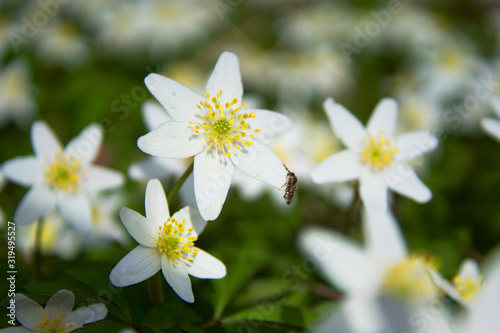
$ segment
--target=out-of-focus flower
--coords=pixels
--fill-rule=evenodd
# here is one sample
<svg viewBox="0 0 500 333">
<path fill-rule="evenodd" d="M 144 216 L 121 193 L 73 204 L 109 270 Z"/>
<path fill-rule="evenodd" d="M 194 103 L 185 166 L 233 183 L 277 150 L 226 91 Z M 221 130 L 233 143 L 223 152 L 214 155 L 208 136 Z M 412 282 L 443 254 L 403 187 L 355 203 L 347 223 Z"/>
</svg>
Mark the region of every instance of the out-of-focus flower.
<svg viewBox="0 0 500 333">
<path fill-rule="evenodd" d="M 37 38 L 36 51 L 43 61 L 50 64 L 61 65 L 70 68 L 80 66 L 89 60 L 90 54 L 89 49 L 78 30 L 76 26 L 65 22 L 53 21 L 52 23 L 40 31 L 39 37 Z"/>
<path fill-rule="evenodd" d="M 384 99 L 379 102 L 369 120 L 366 128 L 346 109 L 329 98 L 325 101 L 324 106 L 334 132 L 348 148 L 330 157 L 318 165 L 311 174 L 313 180 L 318 183 L 333 182 L 342 182 L 359 178 L 361 198 L 368 209 L 380 208 L 385 209 L 387 205 L 387 188 L 421 203 L 429 201 L 432 196 L 431 192 L 420 180 L 408 164 L 437 146 L 438 140 L 428 131 L 409 132 L 394 137 L 397 114 L 397 103 L 391 99 Z"/>
<path fill-rule="evenodd" d="M 200 95 L 175 81 L 157 74 L 150 74 L 145 81 L 148 88 L 163 106 L 174 120 L 163 124 L 154 130 L 138 139 L 138 147 L 143 151 L 154 156 L 182 159 L 194 156 L 194 185 L 196 201 L 202 217 L 207 220 L 213 220 L 218 217 L 224 203 L 236 167 L 247 174 L 279 189 L 285 182 L 287 172 L 280 159 L 258 136 L 266 137 L 273 133 L 286 130 L 289 122 L 288 118 L 272 111 L 255 109 L 249 111 L 244 108 L 246 104 L 241 102 L 243 91 L 237 56 L 229 52 L 223 52 L 220 57 L 207 83 L 205 96 Z"/>
<path fill-rule="evenodd" d="M 95 124 L 89 125 L 63 149 L 58 139 L 45 122 L 37 121 L 31 126 L 31 140 L 35 155 L 15 158 L 5 162 L 1 170 L 9 180 L 24 186 L 32 186 L 23 198 L 16 209 L 14 216 L 14 222 L 21 226 L 31 223 L 45 214 L 48 210 L 57 205 L 64 218 L 79 230 L 87 232 L 91 229 L 92 216 L 91 205 L 89 197 L 104 190 L 119 187 L 124 181 L 122 174 L 116 171 L 100 166 L 91 164 L 97 155 L 102 139 L 102 128 Z"/>
<path fill-rule="evenodd" d="M 413 306 L 425 304 L 439 297 L 439 290 L 433 281 L 433 275 L 437 274 L 434 260 L 421 254 L 408 254 L 407 246 L 394 218 L 387 212 L 379 211 L 375 213 L 366 214 L 363 223 L 363 228 L 366 245 L 363 249 L 353 241 L 334 231 L 325 228 L 313 227 L 302 231 L 299 237 L 299 247 L 306 255 L 317 262 L 319 271 L 328 282 L 345 292 L 346 299 L 343 305 L 348 321 L 354 332 L 385 332 L 384 327 L 385 323 L 375 303 L 375 299 L 381 295 L 386 295 L 397 300 L 403 300 L 407 304 Z"/>
<path fill-rule="evenodd" d="M 0 331 L 16 333 L 35 332 L 56 332 L 65 333 L 74 331 L 83 327 L 83 325 L 95 322 L 104 319 L 107 314 L 107 309 L 105 305 L 101 303 L 92 304 L 86 307 L 81 307 L 72 312 L 75 299 L 74 294 L 70 291 L 63 289 L 54 294 L 48 301 L 44 309 L 31 299 L 21 294 L 16 294 L 14 298 L 16 311 L 16 318 L 22 326 L 6 328 Z"/>
<path fill-rule="evenodd" d="M 115 286 L 122 287 L 138 283 L 147 279 L 155 274 L 161 269 L 166 281 L 180 298 L 187 302 L 194 302 L 189 275 L 200 278 L 220 279 L 226 275 L 226 268 L 222 262 L 194 245 L 206 222 L 197 217 L 197 213 L 189 207 L 185 207 L 170 217 L 167 200 L 160 182 L 156 179 L 152 179 L 147 184 L 145 203 L 146 217 L 127 208 L 121 208 L 120 217 L 124 225 L 133 238 L 140 244 L 122 259 L 113 269 L 110 274 L 110 280 Z"/>
<path fill-rule="evenodd" d="M 27 125 L 33 117 L 36 110 L 36 107 L 33 94 L 35 90 L 30 80 L 29 68 L 27 64 L 24 60 L 16 59 L 3 66 L 0 72 L 0 127 L 5 125 L 9 121 L 14 121 L 17 125 L 22 126 Z"/>
<path fill-rule="evenodd" d="M 500 119 L 499 121 L 500 115 L 500 98 L 496 97 L 492 99 L 492 105 L 497 117 L 499 118 L 491 118 L 489 117 L 481 119 L 481 124 L 482 128 L 485 132 L 485 133 L 489 135 L 495 139 L 500 142 Z"/>
</svg>

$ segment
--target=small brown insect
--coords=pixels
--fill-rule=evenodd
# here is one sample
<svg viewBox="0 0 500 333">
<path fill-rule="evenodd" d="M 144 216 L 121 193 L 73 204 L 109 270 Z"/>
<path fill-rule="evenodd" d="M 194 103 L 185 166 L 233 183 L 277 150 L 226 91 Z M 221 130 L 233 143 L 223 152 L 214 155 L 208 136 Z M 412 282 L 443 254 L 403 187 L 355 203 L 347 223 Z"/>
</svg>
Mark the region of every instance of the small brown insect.
<svg viewBox="0 0 500 333">
<path fill-rule="evenodd" d="M 285 193 L 283 198 L 285 199 L 285 203 L 289 205 L 293 202 L 293 200 L 295 192 L 298 188 L 297 184 L 298 180 L 295 174 L 292 172 L 285 166 L 287 172 L 288 170 L 286 183 L 281 187 L 282 189 L 285 185 Z"/>
</svg>

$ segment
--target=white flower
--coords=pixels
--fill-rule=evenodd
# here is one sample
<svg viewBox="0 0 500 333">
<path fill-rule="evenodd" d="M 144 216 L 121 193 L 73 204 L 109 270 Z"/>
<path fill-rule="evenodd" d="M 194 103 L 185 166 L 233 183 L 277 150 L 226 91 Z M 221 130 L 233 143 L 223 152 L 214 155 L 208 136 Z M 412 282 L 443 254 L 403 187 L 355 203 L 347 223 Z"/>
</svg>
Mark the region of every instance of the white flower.
<svg viewBox="0 0 500 333">
<path fill-rule="evenodd" d="M 28 64 L 23 60 L 14 60 L 3 66 L 0 71 L 0 127 L 12 119 L 18 125 L 27 125 L 31 121 L 36 110 L 35 100 L 33 96 L 35 89 L 30 79 L 30 70 Z"/>
<path fill-rule="evenodd" d="M 385 295 L 398 300 L 404 300 L 407 305 L 414 305 L 425 304 L 439 297 L 439 291 L 433 281 L 433 274 L 436 270 L 432 260 L 422 255 L 408 253 L 407 246 L 395 220 L 386 212 L 379 212 L 367 214 L 363 224 L 363 231 L 366 244 L 364 248 L 339 233 L 325 228 L 315 227 L 304 230 L 299 236 L 299 246 L 306 256 L 317 262 L 319 271 L 330 284 L 336 286 L 346 294 L 346 299 L 343 307 L 350 325 L 358 332 L 384 332 L 379 328 L 385 326 L 375 302 L 378 296 Z"/>
<path fill-rule="evenodd" d="M 28 298 L 22 294 L 16 294 L 13 300 L 15 305 L 16 313 L 16 318 L 22 326 L 3 329 L 2 331 L 15 333 L 42 332 L 67 333 L 82 328 L 83 325 L 104 319 L 107 314 L 107 309 L 105 305 L 100 303 L 93 304 L 86 307 L 81 307 L 72 312 L 75 299 L 74 295 L 71 291 L 65 290 L 60 290 L 49 299 L 44 309 L 32 299 Z"/>
<path fill-rule="evenodd" d="M 16 157 L 4 163 L 2 170 L 7 179 L 18 184 L 31 187 L 19 204 L 15 212 L 13 220 L 20 226 L 29 224 L 38 219 L 50 209 L 57 205 L 64 218 L 76 228 L 83 231 L 90 230 L 92 218 L 91 213 L 91 205 L 89 196 L 104 190 L 120 186 L 123 182 L 123 176 L 118 172 L 101 166 L 93 165 L 92 161 L 96 158 L 102 138 L 102 129 L 96 124 L 89 125 L 63 149 L 57 138 L 45 122 L 37 121 L 31 126 L 31 140 L 35 156 Z"/>
<path fill-rule="evenodd" d="M 481 125 L 486 134 L 487 134 L 491 136 L 495 139 L 500 142 L 500 120 L 496 118 L 492 118 L 489 117 L 481 119 Z M 495 97 L 493 98 L 492 99 L 492 105 L 497 117 L 500 118 L 500 99 L 499 97 Z"/>
<path fill-rule="evenodd" d="M 384 210 L 387 206 L 387 188 L 421 203 L 429 201 L 433 194 L 420 180 L 408 164 L 437 146 L 438 140 L 427 131 L 408 132 L 394 137 L 397 114 L 397 103 L 391 99 L 382 99 L 375 108 L 366 128 L 348 111 L 330 98 L 325 101 L 324 106 L 334 132 L 348 148 L 331 156 L 321 163 L 313 170 L 311 176 L 316 183 L 335 182 L 341 182 L 359 179 L 361 198 L 368 209 L 379 208 Z"/>
<path fill-rule="evenodd" d="M 194 156 L 194 185 L 196 201 L 202 217 L 206 220 L 214 220 L 219 216 L 229 188 L 236 167 L 247 174 L 279 189 L 286 181 L 287 172 L 280 159 L 258 136 L 264 137 L 271 132 L 278 132 L 286 129 L 288 118 L 271 111 L 255 109 L 247 110 L 241 101 L 243 90 L 237 57 L 233 53 L 223 52 L 220 57 L 207 83 L 205 97 L 196 93 L 175 81 L 157 74 L 150 74 L 145 80 L 147 87 L 160 102 L 174 120 L 163 124 L 154 130 L 138 139 L 138 147 L 143 151 L 154 156 L 180 159 Z"/>
<path fill-rule="evenodd" d="M 127 208 L 121 208 L 120 217 L 124 225 L 132 237 L 140 244 L 120 261 L 113 269 L 110 274 L 110 279 L 114 286 L 123 287 L 138 283 L 147 279 L 155 274 L 161 269 L 166 281 L 180 298 L 187 302 L 194 302 L 189 275 L 200 278 L 218 279 L 226 276 L 226 269 L 223 263 L 206 252 L 193 245 L 206 223 L 196 216 L 196 212 L 189 208 L 185 207 L 170 217 L 167 201 L 161 184 L 158 179 L 153 179 L 148 182 L 146 190 L 145 205 L 146 217 Z"/>
</svg>

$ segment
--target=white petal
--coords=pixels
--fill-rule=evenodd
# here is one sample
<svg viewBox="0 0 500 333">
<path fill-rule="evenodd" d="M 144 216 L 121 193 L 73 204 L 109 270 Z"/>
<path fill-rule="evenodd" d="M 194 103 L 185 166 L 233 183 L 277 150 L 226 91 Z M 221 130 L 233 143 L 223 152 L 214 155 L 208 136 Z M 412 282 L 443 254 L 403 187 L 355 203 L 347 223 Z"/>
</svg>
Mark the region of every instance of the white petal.
<svg viewBox="0 0 500 333">
<path fill-rule="evenodd" d="M 390 98 L 384 98 L 377 104 L 368 122 L 367 127 L 368 132 L 375 136 L 383 132 L 384 136 L 393 137 L 395 130 L 397 118 L 397 104 L 395 100 Z"/>
<path fill-rule="evenodd" d="M 485 118 L 481 119 L 481 125 L 485 133 L 491 136 L 495 139 L 499 141 L 500 141 L 500 120 L 492 118 Z"/>
<path fill-rule="evenodd" d="M 495 112 L 496 116 L 500 118 L 500 97 L 494 96 L 491 99 L 491 103 L 493 107 L 493 111 Z"/>
<path fill-rule="evenodd" d="M 30 329 L 25 328 L 22 326 L 18 326 L 14 327 L 11 327 L 5 328 L 0 331 L 3 333 L 33 333 L 34 331 Z"/>
<path fill-rule="evenodd" d="M 158 74 L 149 74 L 145 79 L 145 83 L 150 92 L 151 92 L 174 120 L 179 121 L 191 121 L 195 115 L 195 112 L 198 110 L 197 105 L 201 100 L 205 101 L 205 98 L 194 92 L 190 89 L 175 81 Z"/>
<path fill-rule="evenodd" d="M 365 211 L 362 225 L 366 244 L 367 251 L 371 255 L 375 257 L 377 261 L 384 265 L 388 265 L 396 263 L 403 259 L 408 254 L 407 246 L 399 225 L 393 216 L 389 211 L 372 211 L 371 212 Z"/>
<path fill-rule="evenodd" d="M 35 184 L 24 196 L 15 211 L 13 220 L 17 225 L 21 226 L 29 224 L 38 219 L 50 209 L 56 205 L 56 197 L 46 188 L 39 184 Z"/>
<path fill-rule="evenodd" d="M 172 121 L 173 119 L 165 110 L 163 107 L 153 101 L 147 100 L 142 105 L 141 109 L 143 120 L 148 130 L 151 131 L 156 128 L 160 125 L 165 122 Z"/>
<path fill-rule="evenodd" d="M 198 254 L 195 258 L 194 262 L 187 265 L 187 271 L 189 275 L 199 278 L 206 279 L 218 279 L 223 278 L 226 274 L 226 267 L 221 261 L 204 251 L 200 249 L 199 250 Z"/>
<path fill-rule="evenodd" d="M 29 186 L 33 184 L 41 175 L 41 168 L 40 161 L 34 156 L 26 156 L 24 157 L 20 157 L 14 158 L 3 163 L 1 171 L 8 180 L 24 186 Z"/>
<path fill-rule="evenodd" d="M 372 171 L 368 169 L 363 169 L 361 174 L 360 181 L 360 195 L 366 209 L 370 211 L 373 210 L 386 210 L 388 205 L 387 200 L 388 200 L 387 193 L 387 184 L 383 172 Z"/>
<path fill-rule="evenodd" d="M 189 206 L 189 214 L 192 226 L 197 234 L 200 235 L 203 231 L 207 223 L 207 221 L 202 218 L 197 208 L 192 206 Z"/>
<path fill-rule="evenodd" d="M 344 236 L 323 227 L 311 227 L 302 231 L 299 235 L 299 247 L 304 253 L 307 260 L 312 260 L 318 264 L 320 273 L 326 279 L 333 285 L 335 285 L 347 293 L 355 294 L 367 292 L 374 287 L 370 279 L 373 275 L 373 265 L 360 247 L 344 237 Z"/>
<path fill-rule="evenodd" d="M 277 133 L 281 133 L 290 130 L 292 127 L 292 120 L 291 118 L 279 113 L 267 110 L 255 109 L 250 109 L 247 111 L 245 107 L 244 112 L 250 113 L 251 112 L 255 112 L 256 117 L 248 120 L 249 130 L 252 131 L 256 129 L 260 130 L 258 137 L 261 141 L 271 137 L 275 136 Z"/>
<path fill-rule="evenodd" d="M 105 318 L 107 314 L 107 309 L 105 305 L 101 303 L 93 304 L 88 306 L 79 308 L 69 314 L 63 320 L 62 325 L 67 324 L 71 324 L 76 325 L 74 329 L 81 328 L 83 325 L 101 320 Z"/>
<path fill-rule="evenodd" d="M 160 261 L 161 255 L 158 248 L 150 248 L 139 245 L 130 252 L 123 258 L 119 262 L 113 269 L 110 274 L 110 280 L 112 284 L 118 287 L 123 287 L 135 284 L 144 281 L 158 272 L 161 267 Z"/>
<path fill-rule="evenodd" d="M 185 220 L 185 224 L 184 225 L 185 229 L 189 229 L 189 228 L 193 227 L 194 230 L 191 232 L 194 236 L 198 236 L 198 234 L 194 228 L 194 227 L 191 220 L 191 215 L 190 217 L 191 210 L 189 206 L 186 206 L 181 209 L 175 213 L 173 214 L 172 218 L 178 221 L 182 221 Z"/>
<path fill-rule="evenodd" d="M 64 154 L 70 154 L 75 157 L 81 158 L 83 164 L 87 164 L 95 160 L 99 151 L 101 144 L 103 136 L 103 130 L 101 126 L 97 124 L 91 124 L 82 130 L 80 134 L 71 140 L 67 145 L 64 150 Z"/>
<path fill-rule="evenodd" d="M 239 150 L 237 149 L 231 149 L 232 156 L 230 158 L 233 164 L 248 175 L 254 178 L 277 188 L 283 187 L 287 179 L 287 171 L 278 155 L 268 146 L 259 140 L 254 139 L 253 144 L 249 147 L 245 147 Z"/>
<path fill-rule="evenodd" d="M 223 103 L 230 102 L 236 97 L 240 103 L 243 93 L 243 89 L 238 59 L 236 55 L 230 52 L 222 52 L 208 81 L 206 87 L 206 91 L 210 94 L 210 98 L 217 95 L 220 90 L 224 90 L 221 99 Z"/>
<path fill-rule="evenodd" d="M 182 262 L 176 265 L 166 254 L 161 257 L 161 268 L 164 276 L 167 282 L 173 290 L 180 298 L 186 302 L 193 303 L 194 301 L 194 296 L 191 287 L 191 282 L 187 272 L 186 268 Z"/>
<path fill-rule="evenodd" d="M 131 236 L 140 244 L 146 247 L 155 247 L 157 240 L 157 228 L 155 224 L 147 219 L 143 216 L 136 212 L 128 208 L 124 207 L 120 211 L 119 215 L 122 222 L 125 227 Z"/>
<path fill-rule="evenodd" d="M 426 185 L 421 182 L 421 181 L 411 168 L 401 163 L 394 163 L 385 173 L 387 183 L 390 189 L 400 194 L 408 197 L 420 203 L 424 203 L 430 201 L 432 197 L 432 193 Z"/>
<path fill-rule="evenodd" d="M 155 178 L 164 179 L 170 176 L 175 174 L 174 169 L 167 166 L 168 163 L 171 162 L 177 163 L 182 161 L 175 159 L 166 159 L 155 157 L 149 157 L 136 162 L 131 165 L 128 170 L 128 174 L 131 179 L 139 181 L 150 180 L 148 179 Z"/>
<path fill-rule="evenodd" d="M 460 302 L 465 305 L 461 296 L 452 283 L 451 283 L 442 276 L 439 272 L 435 271 L 431 271 L 430 273 L 433 281 L 435 285 L 439 288 L 447 295 L 453 299 L 458 302 Z"/>
<path fill-rule="evenodd" d="M 92 165 L 89 169 L 85 180 L 84 187 L 92 193 L 97 193 L 102 191 L 119 187 L 124 184 L 124 177 L 122 173 L 106 167 L 96 165 Z"/>
<path fill-rule="evenodd" d="M 34 152 L 37 157 L 42 157 L 47 156 L 52 159 L 57 150 L 62 148 L 60 142 L 51 129 L 44 121 L 39 120 L 34 122 L 31 128 L 31 141 Z"/>
<path fill-rule="evenodd" d="M 44 311 L 49 317 L 54 313 L 60 314 L 62 312 L 66 314 L 69 314 L 73 308 L 75 298 L 74 294 L 70 291 L 63 289 L 54 294 L 48 301 L 44 310 Z"/>
<path fill-rule="evenodd" d="M 434 136 L 428 131 L 416 131 L 402 134 L 396 137 L 396 145 L 400 151 L 396 154 L 396 158 L 401 161 L 407 161 L 409 162 L 418 158 L 424 154 L 435 149 L 439 143 L 438 139 Z"/>
<path fill-rule="evenodd" d="M 467 279 L 467 278 L 471 277 L 475 280 L 476 280 L 481 276 L 478 264 L 475 260 L 471 259 L 466 259 L 462 261 L 462 262 L 459 269 L 458 276 L 459 276 L 463 279 Z"/>
<path fill-rule="evenodd" d="M 92 222 L 92 213 L 90 201 L 88 197 L 84 193 L 78 192 L 73 194 L 63 195 L 59 198 L 58 206 L 62 216 L 72 225 L 78 230 L 85 233 L 90 231 Z"/>
<path fill-rule="evenodd" d="M 316 166 L 311 173 L 312 180 L 317 183 L 338 182 L 343 182 L 359 178 L 361 173 L 360 155 L 348 149 L 346 149 L 329 157 Z"/>
<path fill-rule="evenodd" d="M 336 104 L 332 98 L 328 98 L 323 105 L 326 112 L 335 135 L 349 148 L 357 150 L 360 148 L 366 135 L 366 131 L 360 121 L 341 105 L 337 103 Z"/>
<path fill-rule="evenodd" d="M 44 313 L 42 307 L 34 301 L 32 299 L 28 298 L 22 294 L 15 294 L 16 315 L 16 319 L 25 327 L 34 330 L 34 326 L 38 324 L 39 320 L 43 322 L 43 315 Z"/>
<path fill-rule="evenodd" d="M 194 185 L 196 202 L 202 218 L 206 220 L 213 220 L 218 217 L 223 206 L 234 173 L 235 167 L 233 163 L 228 158 L 218 151 L 214 149 L 208 149 L 194 157 Z"/>
<path fill-rule="evenodd" d="M 201 134 L 194 134 L 190 129 L 187 122 L 176 122 L 172 121 L 163 124 L 147 134 L 140 137 L 137 142 L 138 147 L 144 152 L 151 155 L 166 158 L 187 158 L 198 154 L 208 146 Z"/>
<path fill-rule="evenodd" d="M 166 196 L 160 181 L 157 179 L 151 179 L 148 183 L 146 188 L 145 201 L 145 207 L 146 215 L 147 219 L 151 222 L 155 229 L 159 226 L 163 226 L 163 223 L 167 221 L 170 216 L 167 200 Z"/>
</svg>

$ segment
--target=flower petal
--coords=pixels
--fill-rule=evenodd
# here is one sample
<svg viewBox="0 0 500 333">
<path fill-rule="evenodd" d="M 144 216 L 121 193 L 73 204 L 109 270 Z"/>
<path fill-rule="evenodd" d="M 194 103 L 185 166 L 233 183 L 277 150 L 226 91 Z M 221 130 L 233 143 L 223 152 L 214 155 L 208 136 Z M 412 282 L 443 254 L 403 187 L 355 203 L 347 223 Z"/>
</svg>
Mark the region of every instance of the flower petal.
<svg viewBox="0 0 500 333">
<path fill-rule="evenodd" d="M 151 131 L 156 128 L 160 125 L 165 122 L 172 121 L 173 119 L 165 110 L 163 107 L 155 102 L 147 100 L 142 104 L 141 111 L 143 120 L 148 130 Z"/>
<path fill-rule="evenodd" d="M 187 265 L 187 271 L 189 275 L 199 278 L 204 279 L 218 279 L 223 278 L 226 274 L 226 268 L 224 264 L 219 260 L 201 249 L 197 249 L 199 250 L 198 254 L 193 262 Z"/>
<path fill-rule="evenodd" d="M 86 307 L 81 307 L 72 312 L 66 316 L 63 320 L 62 325 L 69 324 L 74 324 L 74 330 L 81 327 L 86 324 L 95 322 L 104 319 L 106 316 L 108 311 L 105 305 L 101 303 L 93 304 Z"/>
<path fill-rule="evenodd" d="M 147 134 L 140 137 L 137 142 L 138 147 L 144 152 L 151 155 L 166 158 L 187 158 L 198 154 L 207 147 L 207 143 L 200 134 L 194 134 L 190 129 L 186 122 L 171 121 L 163 124 Z"/>
<path fill-rule="evenodd" d="M 17 225 L 22 226 L 29 224 L 38 219 L 50 209 L 56 205 L 56 198 L 47 188 L 40 184 L 34 184 L 21 200 L 16 209 L 13 220 Z"/>
<path fill-rule="evenodd" d="M 33 333 L 34 331 L 30 329 L 25 328 L 22 326 L 18 326 L 14 327 L 11 327 L 5 328 L 0 331 L 3 333 Z"/>
<path fill-rule="evenodd" d="M 128 174 L 131 179 L 139 181 L 148 180 L 154 178 L 164 179 L 175 174 L 175 165 L 177 163 L 181 163 L 183 164 L 181 160 L 173 159 L 166 159 L 155 157 L 148 157 L 130 165 L 128 170 Z M 174 168 L 168 167 L 170 162 L 174 163 Z"/>
<path fill-rule="evenodd" d="M 490 135 L 492 137 L 498 141 L 500 141 L 500 120 L 492 118 L 485 118 L 481 119 L 481 126 L 486 134 Z"/>
<path fill-rule="evenodd" d="M 113 285 L 119 287 L 123 287 L 135 284 L 143 281 L 149 278 L 158 272 L 161 267 L 160 261 L 161 255 L 158 248 L 150 248 L 139 245 L 130 252 L 123 258 L 119 262 L 113 269 L 110 274 L 110 280 Z"/>
<path fill-rule="evenodd" d="M 360 148 L 366 135 L 366 131 L 360 121 L 341 105 L 334 102 L 333 98 L 328 98 L 323 105 L 330 122 L 332 128 L 338 138 L 349 148 L 357 150 Z"/>
<path fill-rule="evenodd" d="M 37 157 L 42 157 L 47 156 L 51 158 L 53 157 L 58 149 L 61 149 L 61 145 L 58 139 L 51 129 L 44 121 L 39 120 L 35 121 L 31 127 L 31 141 L 34 152 Z"/>
<path fill-rule="evenodd" d="M 408 197 L 420 203 L 424 203 L 430 201 L 432 197 L 432 193 L 426 185 L 421 182 L 421 181 L 411 168 L 401 163 L 394 163 L 385 173 L 386 182 L 392 190 L 400 194 Z"/>
<path fill-rule="evenodd" d="M 73 308 L 74 304 L 75 298 L 74 294 L 70 291 L 63 289 L 54 294 L 48 301 L 44 310 L 45 314 L 49 317 L 54 313 L 60 314 L 61 312 L 65 314 L 69 314 Z"/>
<path fill-rule="evenodd" d="M 478 279 L 481 275 L 477 261 L 476 261 L 472 259 L 467 259 L 463 260 L 460 266 L 458 274 L 462 279 L 466 279 L 470 277 L 471 277 L 475 280 L 474 281 Z"/>
<path fill-rule="evenodd" d="M 363 227 L 364 238 L 366 242 L 366 246 L 367 252 L 374 257 L 376 261 L 387 266 L 398 262 L 406 256 L 408 251 L 404 237 L 397 222 L 390 212 L 388 211 L 365 211 L 362 225 Z"/>
<path fill-rule="evenodd" d="M 194 185 L 196 202 L 202 218 L 206 220 L 213 220 L 218 217 L 222 208 L 228 192 L 234 172 L 235 168 L 234 164 L 224 155 L 217 150 L 213 149 L 208 149 L 194 157 Z"/>
<path fill-rule="evenodd" d="M 41 306 L 30 298 L 28 298 L 22 294 L 15 294 L 16 315 L 16 319 L 25 327 L 34 330 L 34 326 L 39 324 L 37 322 L 43 322 L 43 316 L 44 312 Z"/>
<path fill-rule="evenodd" d="M 119 187 L 123 185 L 125 179 L 122 173 L 112 169 L 105 167 L 96 165 L 92 165 L 88 171 L 87 178 L 84 183 L 85 188 L 89 190 L 89 192 L 93 193 L 97 193 L 105 190 Z"/>
<path fill-rule="evenodd" d="M 167 282 L 173 290 L 180 298 L 186 302 L 193 303 L 194 301 L 194 296 L 192 291 L 191 282 L 184 264 L 180 263 L 176 265 L 168 256 L 164 255 L 161 258 L 161 266 L 162 272 Z"/>
<path fill-rule="evenodd" d="M 337 286 L 342 290 L 349 294 L 361 293 L 365 290 L 370 290 L 371 285 L 369 279 L 372 275 L 373 268 L 363 250 L 356 244 L 339 234 L 331 230 L 321 227 L 310 227 L 300 232 L 299 237 L 299 247 L 304 253 L 308 260 L 313 259 L 319 266 L 319 270 L 323 277 L 333 285 Z"/>
<path fill-rule="evenodd" d="M 145 199 L 145 207 L 146 215 L 147 219 L 151 222 L 155 229 L 160 226 L 164 224 L 170 216 L 167 200 L 166 196 L 160 181 L 156 179 L 149 180 L 146 188 Z"/>
<path fill-rule="evenodd" d="M 41 168 L 40 161 L 34 156 L 26 156 L 14 158 L 3 163 L 1 171 L 9 181 L 19 184 L 23 186 L 29 186 L 33 184 L 41 175 Z"/>
<path fill-rule="evenodd" d="M 256 117 L 248 120 L 249 130 L 252 131 L 256 129 L 260 130 L 259 136 L 258 136 L 260 140 L 264 140 L 270 138 L 274 136 L 278 133 L 281 133 L 290 130 L 292 127 L 292 119 L 284 115 L 273 111 L 257 109 L 250 109 L 245 112 L 255 112 Z"/>
<path fill-rule="evenodd" d="M 237 56 L 235 54 L 226 51 L 221 54 L 209 79 L 206 86 L 206 90 L 210 95 L 210 97 L 215 96 L 221 89 L 223 92 L 221 100 L 223 103 L 230 102 L 236 97 L 240 103 L 243 95 L 243 87 L 241 79 L 241 75 Z"/>
<path fill-rule="evenodd" d="M 140 214 L 128 208 L 124 207 L 120 210 L 119 216 L 122 222 L 125 227 L 130 235 L 140 244 L 146 247 L 156 247 L 157 238 L 157 234 L 156 224 L 150 221 Z"/>
<path fill-rule="evenodd" d="M 396 144 L 399 150 L 399 152 L 395 155 L 397 160 L 410 162 L 418 158 L 424 154 L 435 149 L 439 143 L 438 139 L 428 131 L 416 131 L 402 134 L 396 137 Z"/>
<path fill-rule="evenodd" d="M 71 224 L 78 230 L 85 233 L 91 231 L 92 217 L 92 211 L 90 201 L 88 197 L 84 193 L 78 192 L 77 193 L 59 196 L 58 206 L 62 216 L 66 219 L 65 220 Z"/>
<path fill-rule="evenodd" d="M 375 210 L 386 210 L 388 205 L 387 200 L 388 200 L 387 189 L 388 186 L 384 177 L 384 173 L 380 172 L 374 172 L 368 169 L 363 169 L 361 173 L 360 180 L 360 195 L 365 207 L 368 211 Z"/>
<path fill-rule="evenodd" d="M 70 154 L 75 157 L 81 158 L 83 165 L 87 164 L 95 160 L 99 151 L 102 142 L 103 134 L 103 130 L 101 126 L 95 123 L 91 124 L 82 130 L 78 136 L 69 141 L 64 150 L 64 154 Z"/>
<path fill-rule="evenodd" d="M 174 120 L 179 121 L 191 121 L 195 115 L 195 112 L 198 110 L 197 105 L 201 100 L 205 101 L 205 98 L 194 92 L 190 89 L 179 83 L 171 79 L 158 74 L 149 74 L 145 79 L 145 83 L 150 92 L 151 92 Z"/>
<path fill-rule="evenodd" d="M 394 134 L 396 126 L 397 116 L 397 104 L 395 100 L 391 98 L 383 98 L 376 106 L 368 122 L 367 127 L 368 132 L 375 136 L 377 135 L 382 131 L 385 136 L 392 138 Z"/>
<path fill-rule="evenodd" d="M 313 181 L 317 183 L 338 182 L 343 182 L 359 178 L 361 173 L 361 166 L 359 154 L 353 152 L 352 150 L 346 149 L 329 157 L 323 161 L 312 170 L 311 175 Z"/>
<path fill-rule="evenodd" d="M 248 175 L 267 184 L 279 189 L 287 182 L 287 171 L 283 163 L 279 157 L 270 147 L 258 140 L 254 139 L 252 146 L 239 149 L 231 149 L 232 155 L 230 159 L 234 164 L 237 167 Z"/>
<path fill-rule="evenodd" d="M 193 236 L 198 236 L 198 235 L 192 224 L 190 213 L 190 208 L 191 207 L 187 206 L 181 209 L 175 213 L 173 214 L 172 218 L 178 221 L 181 221 L 185 220 L 184 228 L 187 229 L 193 227 L 193 231 L 190 233 L 193 233 Z"/>
</svg>

